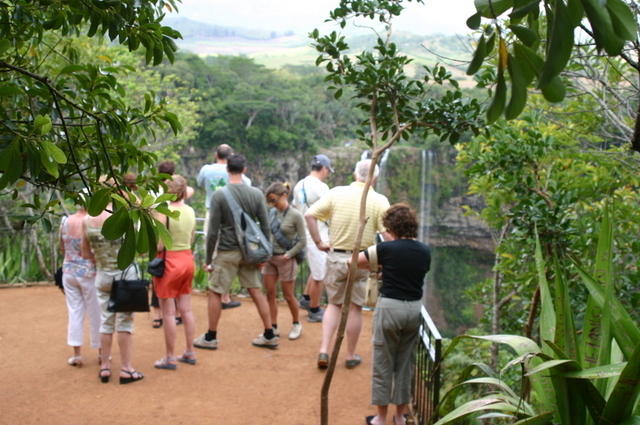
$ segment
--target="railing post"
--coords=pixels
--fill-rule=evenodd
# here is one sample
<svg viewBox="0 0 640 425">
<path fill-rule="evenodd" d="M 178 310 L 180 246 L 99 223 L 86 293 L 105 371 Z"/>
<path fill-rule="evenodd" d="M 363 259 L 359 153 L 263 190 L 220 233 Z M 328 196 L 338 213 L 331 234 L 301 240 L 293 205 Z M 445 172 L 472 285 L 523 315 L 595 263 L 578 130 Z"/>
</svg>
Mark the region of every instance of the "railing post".
<svg viewBox="0 0 640 425">
<path fill-rule="evenodd" d="M 421 313 L 421 323 L 419 333 L 418 343 L 415 350 L 416 359 L 415 364 L 413 386 L 413 404 L 415 417 L 418 419 L 419 425 L 428 425 L 436 421 L 437 417 L 437 409 L 440 396 L 441 374 L 441 362 L 442 338 L 440 334 L 424 306 L 422 306 Z"/>
</svg>

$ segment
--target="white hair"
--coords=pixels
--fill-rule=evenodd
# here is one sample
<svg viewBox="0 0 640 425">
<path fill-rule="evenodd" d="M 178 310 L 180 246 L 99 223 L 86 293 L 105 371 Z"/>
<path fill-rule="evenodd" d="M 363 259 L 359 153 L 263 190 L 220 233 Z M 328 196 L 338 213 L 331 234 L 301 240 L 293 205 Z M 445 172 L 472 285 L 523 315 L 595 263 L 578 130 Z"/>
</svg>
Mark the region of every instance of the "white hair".
<svg viewBox="0 0 640 425">
<path fill-rule="evenodd" d="M 364 160 L 360 160 L 356 165 L 354 171 L 354 176 L 357 181 L 364 182 L 366 179 L 370 169 L 371 161 L 369 158 Z M 377 179 L 379 172 L 379 168 L 377 164 L 375 166 L 373 177 Z"/>
</svg>

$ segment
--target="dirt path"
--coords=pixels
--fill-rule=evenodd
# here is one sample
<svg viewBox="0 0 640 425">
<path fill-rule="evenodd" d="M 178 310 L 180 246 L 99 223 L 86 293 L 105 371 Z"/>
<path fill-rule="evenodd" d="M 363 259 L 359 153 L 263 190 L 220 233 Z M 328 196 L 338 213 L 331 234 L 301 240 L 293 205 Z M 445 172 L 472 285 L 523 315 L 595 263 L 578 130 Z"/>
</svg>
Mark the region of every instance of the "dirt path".
<svg viewBox="0 0 640 425">
<path fill-rule="evenodd" d="M 219 332 L 220 346 L 217 351 L 198 350 L 198 366 L 180 365 L 176 372 L 153 369 L 153 362 L 163 355 L 163 335 L 161 330 L 151 329 L 148 313 L 137 313 L 134 341 L 134 366 L 146 374 L 143 382 L 122 386 L 113 379 L 106 386 L 97 379 L 98 365 L 95 350 L 88 349 L 88 338 L 85 331 L 85 367 L 74 368 L 65 364 L 72 351 L 66 344 L 66 308 L 63 295 L 54 287 L 0 289 L 0 424 L 142 424 L 275 425 L 312 425 L 320 423 L 320 390 L 324 374 L 315 367 L 316 353 L 322 325 L 307 323 L 303 313 L 303 336 L 295 342 L 282 337 L 280 347 L 273 351 L 250 346 L 250 340 L 260 332 L 260 323 L 253 304 L 244 299 L 242 307 L 224 311 Z M 364 423 L 363 417 L 374 412 L 369 404 L 370 390 L 370 355 L 371 313 L 365 312 L 364 328 L 358 347 L 364 361 L 358 369 L 346 370 L 343 357 L 338 363 L 330 396 L 330 424 L 335 425 L 351 425 Z M 206 329 L 206 297 L 193 296 L 198 333 Z M 280 307 L 280 320 L 285 336 L 288 331 L 289 313 L 283 303 Z M 114 368 L 118 367 L 117 347 L 114 347 Z M 184 335 L 179 333 L 179 350 L 183 348 Z"/>
</svg>

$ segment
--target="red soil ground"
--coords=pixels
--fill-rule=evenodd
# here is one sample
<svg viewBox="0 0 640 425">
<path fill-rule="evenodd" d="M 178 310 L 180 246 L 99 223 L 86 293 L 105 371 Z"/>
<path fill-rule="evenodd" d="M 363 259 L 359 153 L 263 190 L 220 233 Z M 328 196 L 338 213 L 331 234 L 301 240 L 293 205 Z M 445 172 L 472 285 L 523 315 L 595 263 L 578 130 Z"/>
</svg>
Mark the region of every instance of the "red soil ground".
<svg viewBox="0 0 640 425">
<path fill-rule="evenodd" d="M 143 381 L 128 385 L 119 385 L 116 379 L 107 384 L 99 383 L 96 351 L 89 348 L 87 334 L 84 350 L 85 366 L 81 368 L 70 367 L 65 362 L 72 352 L 66 344 L 66 307 L 63 295 L 54 286 L 1 289 L 0 295 L 0 424 L 71 424 L 272 425 L 311 425 L 320 423 L 320 391 L 324 374 L 315 365 L 322 324 L 306 323 L 306 313 L 302 313 L 303 333 L 298 341 L 288 341 L 285 335 L 277 351 L 252 347 L 249 341 L 261 332 L 259 319 L 252 303 L 246 299 L 240 308 L 224 311 L 218 336 L 220 343 L 218 351 L 199 350 L 197 366 L 180 364 L 177 371 L 154 370 L 152 363 L 163 355 L 163 334 L 161 329 L 152 329 L 148 313 L 136 313 L 134 343 L 134 366 L 146 374 Z M 329 402 L 330 425 L 352 425 L 364 423 L 364 415 L 375 413 L 370 403 L 371 313 L 365 311 L 363 330 L 358 348 L 364 363 L 356 369 L 347 370 L 344 365 L 344 345 L 334 376 Z M 206 329 L 206 296 L 196 295 L 193 299 L 198 334 Z M 280 322 L 284 335 L 288 334 L 290 317 L 285 304 L 280 306 Z M 114 343 L 113 364 L 115 377 L 119 361 L 117 347 Z M 179 333 L 178 346 L 182 352 L 184 335 Z"/>
</svg>

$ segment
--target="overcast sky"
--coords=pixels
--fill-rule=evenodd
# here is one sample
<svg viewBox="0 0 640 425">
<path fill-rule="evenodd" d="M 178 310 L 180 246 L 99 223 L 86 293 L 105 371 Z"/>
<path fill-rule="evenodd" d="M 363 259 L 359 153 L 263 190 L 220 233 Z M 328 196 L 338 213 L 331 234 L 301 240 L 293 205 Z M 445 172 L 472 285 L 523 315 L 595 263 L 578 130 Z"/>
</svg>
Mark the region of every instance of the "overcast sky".
<svg viewBox="0 0 640 425">
<path fill-rule="evenodd" d="M 291 30 L 299 34 L 305 34 L 322 25 L 323 21 L 329 16 L 329 12 L 339 4 L 339 0 L 182 0 L 179 15 L 206 23 L 228 26 L 261 29 L 282 32 Z M 395 30 L 405 30 L 418 34 L 465 34 L 469 32 L 465 24 L 467 18 L 475 12 L 472 0 L 425 0 L 424 4 L 406 3 L 407 8 L 400 17 L 395 20 Z"/>
</svg>

